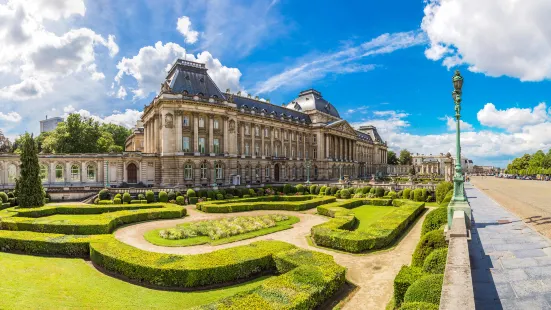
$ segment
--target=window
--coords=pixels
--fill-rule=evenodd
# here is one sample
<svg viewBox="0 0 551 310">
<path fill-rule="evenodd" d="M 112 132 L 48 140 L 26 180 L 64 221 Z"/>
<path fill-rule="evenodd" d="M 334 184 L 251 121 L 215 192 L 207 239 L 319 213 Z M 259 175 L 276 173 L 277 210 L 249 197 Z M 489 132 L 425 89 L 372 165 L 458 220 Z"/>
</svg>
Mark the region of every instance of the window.
<svg viewBox="0 0 551 310">
<path fill-rule="evenodd" d="M 268 145 L 265 145 L 264 156 L 269 156 L 269 152 Z"/>
<path fill-rule="evenodd" d="M 63 172 L 63 166 L 61 165 L 57 165 L 55 171 L 55 178 L 57 182 L 63 181 L 64 177 Z"/>
<path fill-rule="evenodd" d="M 248 156 L 249 154 L 249 143 L 247 143 L 249 142 L 245 143 L 245 155 Z"/>
<path fill-rule="evenodd" d="M 219 122 L 216 118 L 213 123 L 214 130 L 215 129 L 219 129 Z"/>
<path fill-rule="evenodd" d="M 95 181 L 96 179 L 96 175 L 95 166 L 91 165 L 88 165 L 87 168 L 87 177 L 88 181 Z"/>
<path fill-rule="evenodd" d="M 277 144 L 274 148 L 274 156 L 277 157 L 278 157 L 278 148 Z"/>
<path fill-rule="evenodd" d="M 183 137 L 182 140 L 183 138 L 182 144 L 182 148 L 183 152 L 190 152 L 190 138 L 188 137 Z"/>
<path fill-rule="evenodd" d="M 293 176 L 296 180 L 298 177 L 297 167 L 293 167 Z"/>
<path fill-rule="evenodd" d="M 71 168 L 71 179 L 72 181 L 76 181 L 80 180 L 80 170 L 78 166 L 76 165 L 72 165 Z"/>
<path fill-rule="evenodd" d="M 220 146 L 219 139 L 213 139 L 213 146 L 214 150 L 213 150 L 215 154 L 219 154 L 220 152 Z"/>
<path fill-rule="evenodd" d="M 259 136 L 260 135 L 259 131 L 259 127 L 255 126 L 255 136 Z"/>
<path fill-rule="evenodd" d="M 255 175 L 257 179 L 260 178 L 260 169 L 261 168 L 257 167 L 255 169 Z"/>
<path fill-rule="evenodd" d="M 291 152 L 291 157 L 294 158 L 295 156 L 295 151 L 292 147 Z"/>
<path fill-rule="evenodd" d="M 275 130 L 274 132 L 275 136 L 275 138 L 279 138 L 279 130 Z"/>
<path fill-rule="evenodd" d="M 8 166 L 8 183 L 15 183 L 16 176 L 17 170 L 17 169 L 15 165 L 12 164 Z"/>
<path fill-rule="evenodd" d="M 295 136 L 293 131 L 291 134 L 291 140 L 295 141 L 293 140 L 295 140 Z"/>
<path fill-rule="evenodd" d="M 248 179 L 250 174 L 250 167 L 245 167 L 245 178 Z"/>
<path fill-rule="evenodd" d="M 200 128 L 204 128 L 205 124 L 204 118 L 203 117 L 199 117 L 199 126 Z"/>
<path fill-rule="evenodd" d="M 289 132 L 285 131 L 285 138 L 287 141 L 288 137 L 288 133 Z"/>
<path fill-rule="evenodd" d="M 48 179 L 48 175 L 47 166 L 45 165 L 41 165 L 40 168 L 40 180 L 41 178 L 42 182 L 46 182 Z"/>
<path fill-rule="evenodd" d="M 255 156 L 259 156 L 260 154 L 260 148 L 258 144 L 256 144 L 255 147 Z"/>
<path fill-rule="evenodd" d="M 301 158 L 302 156 L 302 154 L 300 150 L 298 152 L 298 158 Z"/>
<path fill-rule="evenodd" d="M 183 118 L 183 126 L 184 126 L 188 127 L 190 122 L 189 117 L 190 116 L 185 115 Z"/>
<path fill-rule="evenodd" d="M 249 125 L 246 125 L 245 128 L 245 134 L 248 135 L 250 134 L 250 130 Z"/>
<path fill-rule="evenodd" d="M 271 174 L 270 173 L 270 167 L 267 165 L 265 168 L 265 176 L 266 178 L 270 178 Z"/>
<path fill-rule="evenodd" d="M 317 137 L 315 134 L 313 137 L 313 143 L 316 144 L 317 142 Z"/>
<path fill-rule="evenodd" d="M 313 152 L 313 159 L 317 159 L 317 151 L 314 147 Z"/>
<path fill-rule="evenodd" d="M 206 179 L 207 177 L 207 164 L 203 163 L 200 168 L 201 173 L 201 177 L 202 179 Z"/>
<path fill-rule="evenodd" d="M 286 178 L 287 172 L 287 168 L 285 167 L 283 167 L 282 172 L 282 177 L 285 178 Z"/>
<path fill-rule="evenodd" d="M 187 180 L 191 180 L 193 177 L 193 169 L 191 165 L 192 164 L 185 164 L 184 167 L 184 179 Z"/>
<path fill-rule="evenodd" d="M 287 146 L 284 146 L 284 154 L 283 152 L 284 157 L 288 157 L 288 150 Z"/>
<path fill-rule="evenodd" d="M 199 138 L 199 152 L 202 154 L 206 153 L 205 152 L 205 138 Z"/>
<path fill-rule="evenodd" d="M 269 136 L 269 133 L 268 128 L 264 128 L 264 136 L 267 137 Z"/>
<path fill-rule="evenodd" d="M 215 169 L 216 167 L 216 179 L 223 179 L 223 169 L 221 164 L 216 164 Z"/>
</svg>

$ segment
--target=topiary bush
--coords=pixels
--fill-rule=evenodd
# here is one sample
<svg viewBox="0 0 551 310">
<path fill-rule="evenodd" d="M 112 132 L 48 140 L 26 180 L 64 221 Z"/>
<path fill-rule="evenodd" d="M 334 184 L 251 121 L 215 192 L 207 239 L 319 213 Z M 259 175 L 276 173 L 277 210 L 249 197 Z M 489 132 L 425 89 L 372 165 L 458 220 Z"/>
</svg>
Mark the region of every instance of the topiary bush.
<svg viewBox="0 0 551 310">
<path fill-rule="evenodd" d="M 448 250 L 447 248 L 440 248 L 432 251 L 429 255 L 425 260 L 423 264 L 423 270 L 425 273 L 438 274 L 442 274 L 444 273 L 447 260 L 447 256 Z"/>
<path fill-rule="evenodd" d="M 414 201 L 418 201 L 419 202 L 424 201 L 423 194 L 423 190 L 419 188 L 420 189 L 416 189 L 413 191 L 414 195 Z"/>
<path fill-rule="evenodd" d="M 291 193 L 291 185 L 289 184 L 285 184 L 283 188 L 283 192 L 286 196 L 287 195 Z"/>
<path fill-rule="evenodd" d="M 395 306 L 398 307 L 402 304 L 405 295 L 409 287 L 424 275 L 421 268 L 417 267 L 412 267 L 404 265 L 400 270 L 394 280 L 394 292 Z"/>
<path fill-rule="evenodd" d="M 164 203 L 168 202 L 168 194 L 164 191 L 160 191 L 159 194 L 159 201 Z"/>
<path fill-rule="evenodd" d="M 0 192 L 0 202 L 5 203 L 9 202 L 8 201 L 8 195 L 4 192 Z"/>
<path fill-rule="evenodd" d="M 404 297 L 404 302 L 425 302 L 434 304 L 439 306 L 443 282 L 443 274 L 436 274 L 434 275 L 429 275 L 425 276 L 418 280 L 409 287 Z"/>
<path fill-rule="evenodd" d="M 176 200 L 176 193 L 172 191 L 168 193 L 168 201 Z"/>
<path fill-rule="evenodd" d="M 121 204 L 122 202 L 120 198 L 114 198 L 113 201 L 114 204 Z"/>
<path fill-rule="evenodd" d="M 376 198 L 377 197 L 379 198 L 385 196 L 385 192 L 384 188 L 380 187 L 377 187 L 375 191 Z"/>
<path fill-rule="evenodd" d="M 320 189 L 320 195 L 325 195 L 326 193 L 326 191 L 328 187 L 326 186 L 322 186 Z"/>
<path fill-rule="evenodd" d="M 196 197 L 196 192 L 192 189 L 188 189 L 186 193 L 187 196 L 190 197 Z"/>
<path fill-rule="evenodd" d="M 137 198 L 139 199 L 137 200 L 146 200 L 145 195 L 143 194 L 138 194 Z"/>
<path fill-rule="evenodd" d="M 447 245 L 443 231 L 439 229 L 430 232 L 424 235 L 419 242 L 413 254 L 412 261 L 412 266 L 418 267 L 422 267 L 425 259 L 429 256 L 432 251 L 436 249 L 446 247 Z"/>
<path fill-rule="evenodd" d="M 337 190 L 337 191 L 335 195 L 336 198 L 340 199 L 341 198 L 341 194 L 342 190 Z"/>
<path fill-rule="evenodd" d="M 439 305 L 434 304 L 425 302 L 406 302 L 408 303 L 403 303 L 401 307 L 400 306 L 400 310 L 437 310 L 439 309 Z"/>
<path fill-rule="evenodd" d="M 119 198 L 117 199 L 122 200 L 122 195 L 119 193 L 117 193 L 114 197 L 114 199 Z"/>
<path fill-rule="evenodd" d="M 394 191 L 390 191 L 388 194 L 388 196 L 392 199 L 396 199 L 397 197 L 397 193 Z"/>
<path fill-rule="evenodd" d="M 331 189 L 330 193 L 331 195 L 335 195 L 338 190 L 338 187 L 334 186 L 332 186 Z"/>
<path fill-rule="evenodd" d="M 98 195 L 100 200 L 109 200 L 111 199 L 111 195 L 108 189 L 104 189 L 100 190 Z"/>
<path fill-rule="evenodd" d="M 411 189 L 407 188 L 403 190 L 402 200 L 403 199 L 409 199 L 410 195 Z"/>
<path fill-rule="evenodd" d="M 155 202 L 155 197 L 153 191 L 149 190 L 147 192 L 146 190 L 145 198 L 147 201 L 147 203 L 151 203 Z"/>
<path fill-rule="evenodd" d="M 343 199 L 347 199 L 351 198 L 351 195 L 349 190 L 347 189 L 342 189 L 340 192 L 340 197 Z"/>
<path fill-rule="evenodd" d="M 122 195 L 122 201 L 125 203 L 130 203 L 131 200 L 132 202 L 132 196 L 130 196 L 130 193 L 124 193 L 124 195 Z"/>
<path fill-rule="evenodd" d="M 304 186 L 302 184 L 298 184 L 297 186 L 296 184 L 296 192 L 303 194 L 305 190 Z"/>
<path fill-rule="evenodd" d="M 453 189 L 453 184 L 450 182 L 442 182 L 438 184 L 435 190 L 436 201 L 439 205 L 443 201 L 446 195 L 449 191 Z"/>
<path fill-rule="evenodd" d="M 309 192 L 312 194 L 317 194 L 319 193 L 318 186 L 316 185 L 311 185 L 309 188 Z"/>
<path fill-rule="evenodd" d="M 448 212 L 447 208 L 438 208 L 433 211 L 427 214 L 422 226 L 422 230 L 421 234 L 422 236 L 432 231 L 440 229 L 442 225 L 447 224 L 447 212 Z"/>
<path fill-rule="evenodd" d="M 414 200 L 414 195 L 415 191 L 413 189 L 411 192 L 410 190 L 409 196 L 409 200 Z"/>
<path fill-rule="evenodd" d="M 185 198 L 182 196 L 177 196 L 176 199 L 176 204 L 181 205 L 185 205 Z"/>
</svg>

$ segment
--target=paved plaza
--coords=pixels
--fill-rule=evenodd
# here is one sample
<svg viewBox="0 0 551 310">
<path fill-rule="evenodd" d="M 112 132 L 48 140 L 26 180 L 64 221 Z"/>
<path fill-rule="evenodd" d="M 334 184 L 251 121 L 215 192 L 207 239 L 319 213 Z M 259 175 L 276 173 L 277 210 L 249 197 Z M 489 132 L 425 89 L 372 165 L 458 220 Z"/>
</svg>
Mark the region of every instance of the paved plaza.
<svg viewBox="0 0 551 310">
<path fill-rule="evenodd" d="M 502 207 L 482 191 L 470 185 L 466 185 L 466 191 L 472 208 L 474 224 L 472 232 L 472 240 L 469 244 L 476 309 L 551 309 L 551 245 L 550 240 L 530 227 L 520 218 Z"/>
</svg>

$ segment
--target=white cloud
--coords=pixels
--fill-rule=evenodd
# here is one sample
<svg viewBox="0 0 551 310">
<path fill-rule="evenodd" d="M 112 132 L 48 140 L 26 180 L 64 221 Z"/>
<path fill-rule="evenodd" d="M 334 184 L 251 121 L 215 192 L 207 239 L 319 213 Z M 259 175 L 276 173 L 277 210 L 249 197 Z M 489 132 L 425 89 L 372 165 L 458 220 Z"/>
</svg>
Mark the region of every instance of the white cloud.
<svg viewBox="0 0 551 310">
<path fill-rule="evenodd" d="M 22 118 L 21 115 L 16 112 L 10 112 L 6 113 L 0 112 L 0 121 L 4 121 L 16 123 L 21 121 Z"/>
<path fill-rule="evenodd" d="M 551 28 L 548 20 L 551 13 L 551 1 L 529 0 L 522 1 L 514 0 L 426 0 L 427 4 L 424 10 L 425 15 L 422 22 L 422 28 L 427 34 L 430 40 L 430 48 L 426 50 L 426 57 L 433 60 L 443 60 L 444 65 L 451 67 L 462 64 L 468 64 L 471 71 L 483 73 L 490 76 L 500 76 L 505 75 L 518 78 L 524 81 L 538 81 L 551 77 Z"/>
<path fill-rule="evenodd" d="M 540 103 L 532 109 L 528 108 L 510 108 L 503 110 L 497 110 L 493 103 L 487 103 L 482 110 L 477 113 L 477 117 L 480 123 L 485 126 L 494 127 L 505 129 L 511 132 L 517 132 L 527 125 L 533 125 L 540 124 L 551 119 L 551 115 L 547 110 L 546 103 Z"/>
<path fill-rule="evenodd" d="M 446 116 L 442 118 L 438 118 L 441 120 L 446 121 L 446 123 L 448 131 L 456 131 L 456 122 L 455 118 L 446 115 Z M 472 125 L 462 120 L 460 120 L 460 127 L 461 131 L 471 131 L 475 128 Z"/>
<path fill-rule="evenodd" d="M 147 46 L 143 47 L 139 50 L 138 54 L 131 58 L 124 57 L 117 65 L 118 71 L 115 80 L 118 84 L 122 84 L 122 80 L 125 75 L 133 77 L 137 82 L 138 87 L 132 90 L 135 98 L 142 98 L 153 92 L 157 92 L 160 88 L 160 84 L 166 77 L 167 72 L 177 59 L 186 57 L 187 60 L 199 62 L 205 64 L 211 77 L 222 91 L 229 87 L 233 91 L 241 90 L 240 82 L 241 72 L 236 68 L 230 68 L 222 65 L 220 61 L 212 56 L 208 51 L 204 51 L 196 56 L 192 54 L 187 54 L 184 48 L 177 44 L 171 42 L 164 44 L 159 41 L 153 46 Z"/>
<path fill-rule="evenodd" d="M 375 69 L 376 65 L 357 63 L 365 57 L 391 53 L 397 50 L 407 48 L 425 43 L 426 39 L 422 33 L 414 32 L 400 32 L 402 33 L 384 34 L 379 36 L 369 41 L 354 47 L 349 47 L 334 53 L 322 55 L 296 65 L 259 83 L 255 87 L 255 92 L 260 93 L 268 93 L 283 87 L 300 87 L 312 81 L 323 77 L 329 74 L 343 74 L 357 72 L 365 72 Z"/>
<path fill-rule="evenodd" d="M 0 52 L 0 72 L 8 76 L 0 86 L 0 98 L 14 100 L 26 100 L 40 97 L 49 92 L 53 91 L 54 80 L 81 72 L 88 72 L 91 80 L 100 80 L 104 78 L 103 73 L 96 71 L 96 46 L 104 46 L 112 57 L 118 53 L 118 48 L 114 36 L 110 35 L 107 39 L 88 28 L 71 29 L 58 35 L 59 29 L 72 28 L 62 20 L 75 15 L 83 16 L 85 12 L 84 2 L 80 0 L 11 0 L 4 4 L 0 4 L 0 41 L 2 45 Z M 55 28 L 56 32 L 49 30 Z"/>
<path fill-rule="evenodd" d="M 185 37 L 185 41 L 188 43 L 193 44 L 197 42 L 199 34 L 200 33 L 192 29 L 191 24 L 189 17 L 185 16 L 181 16 L 177 21 L 177 30 Z"/>
<path fill-rule="evenodd" d="M 96 115 L 87 110 L 83 109 L 76 110 L 72 105 L 70 105 L 63 108 L 64 113 L 63 117 L 67 118 L 70 114 L 77 113 L 84 117 L 92 119 L 101 123 L 110 123 L 123 126 L 129 128 L 135 127 L 137 121 L 141 118 L 143 112 L 136 110 L 131 109 L 127 109 L 123 112 L 117 111 L 113 111 L 113 114 L 104 117 Z"/>
<path fill-rule="evenodd" d="M 120 99 L 125 99 L 127 95 L 126 89 L 122 86 L 120 86 L 118 91 L 117 92 L 116 97 Z"/>
</svg>

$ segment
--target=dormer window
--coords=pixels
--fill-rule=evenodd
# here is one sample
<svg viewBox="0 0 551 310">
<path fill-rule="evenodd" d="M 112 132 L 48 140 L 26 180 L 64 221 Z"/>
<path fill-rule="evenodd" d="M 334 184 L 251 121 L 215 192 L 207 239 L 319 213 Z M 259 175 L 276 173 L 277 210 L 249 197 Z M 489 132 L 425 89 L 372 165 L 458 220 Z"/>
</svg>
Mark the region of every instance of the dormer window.
<svg viewBox="0 0 551 310">
<path fill-rule="evenodd" d="M 201 92 L 200 91 L 197 95 L 202 97 L 205 95 Z"/>
<path fill-rule="evenodd" d="M 200 81 L 202 84 L 204 82 L 204 78 L 201 78 Z"/>
<path fill-rule="evenodd" d="M 186 90 L 185 89 L 182 93 L 185 95 L 188 95 L 190 93 Z"/>
<path fill-rule="evenodd" d="M 217 95 L 213 95 L 212 98 L 218 98 L 218 96 Z"/>
</svg>

